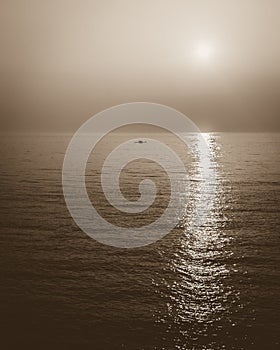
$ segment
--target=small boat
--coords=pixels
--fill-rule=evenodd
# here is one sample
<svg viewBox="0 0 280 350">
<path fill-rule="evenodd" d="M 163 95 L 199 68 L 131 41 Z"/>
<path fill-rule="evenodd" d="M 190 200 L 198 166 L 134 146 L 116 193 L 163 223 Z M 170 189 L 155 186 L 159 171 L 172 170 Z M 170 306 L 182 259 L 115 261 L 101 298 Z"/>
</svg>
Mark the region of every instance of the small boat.
<svg viewBox="0 0 280 350">
<path fill-rule="evenodd" d="M 137 140 L 139 141 L 135 141 L 135 143 L 141 144 L 146 143 L 148 142 L 144 140 Z"/>
</svg>

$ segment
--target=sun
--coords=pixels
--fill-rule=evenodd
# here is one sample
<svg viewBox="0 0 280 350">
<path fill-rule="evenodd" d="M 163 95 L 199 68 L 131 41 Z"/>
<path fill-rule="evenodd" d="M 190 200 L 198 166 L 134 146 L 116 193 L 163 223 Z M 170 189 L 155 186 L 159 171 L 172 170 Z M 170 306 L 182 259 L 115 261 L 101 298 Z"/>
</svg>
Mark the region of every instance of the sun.
<svg viewBox="0 0 280 350">
<path fill-rule="evenodd" d="M 212 57 L 213 53 L 213 47 L 208 43 L 200 43 L 196 45 L 194 49 L 194 55 L 196 60 L 202 62 L 206 63 L 210 61 Z"/>
</svg>

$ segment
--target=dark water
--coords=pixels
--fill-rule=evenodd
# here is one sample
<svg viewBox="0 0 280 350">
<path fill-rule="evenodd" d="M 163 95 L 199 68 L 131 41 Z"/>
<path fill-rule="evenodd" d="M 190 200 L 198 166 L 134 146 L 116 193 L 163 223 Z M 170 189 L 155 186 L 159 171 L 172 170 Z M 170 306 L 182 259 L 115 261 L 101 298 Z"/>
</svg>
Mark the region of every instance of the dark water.
<svg viewBox="0 0 280 350">
<path fill-rule="evenodd" d="M 1 276 L 0 309 L 1 319 L 1 349 L 54 349 L 58 348 L 93 349 L 279 349 L 280 293 L 279 271 L 280 177 L 280 134 L 206 134 L 211 152 L 211 161 L 217 172 L 215 187 L 215 202 L 206 224 L 189 233 L 185 220 L 165 238 L 149 246 L 133 249 L 123 249 L 105 246 L 86 236 L 75 224 L 66 208 L 61 188 L 61 168 L 65 151 L 71 135 L 1 135 L 1 234 L 0 238 L 1 262 L 0 266 Z M 197 195 L 194 189 L 193 198 Z"/>
</svg>

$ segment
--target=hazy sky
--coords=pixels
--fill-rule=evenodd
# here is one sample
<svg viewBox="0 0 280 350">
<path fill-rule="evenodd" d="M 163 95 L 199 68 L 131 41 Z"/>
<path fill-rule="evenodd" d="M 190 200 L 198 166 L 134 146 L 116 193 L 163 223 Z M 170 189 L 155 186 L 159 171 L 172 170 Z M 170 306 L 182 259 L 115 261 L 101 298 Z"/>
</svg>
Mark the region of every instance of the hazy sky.
<svg viewBox="0 0 280 350">
<path fill-rule="evenodd" d="M 94 113 L 117 104 L 135 101 L 147 101 L 165 104 L 180 110 L 194 120 L 202 130 L 280 130 L 280 0 L 195 0 L 191 1 L 167 0 L 95 0 L 2 0 L 0 7 L 1 45 L 1 128 L 44 130 L 74 130 Z"/>
</svg>

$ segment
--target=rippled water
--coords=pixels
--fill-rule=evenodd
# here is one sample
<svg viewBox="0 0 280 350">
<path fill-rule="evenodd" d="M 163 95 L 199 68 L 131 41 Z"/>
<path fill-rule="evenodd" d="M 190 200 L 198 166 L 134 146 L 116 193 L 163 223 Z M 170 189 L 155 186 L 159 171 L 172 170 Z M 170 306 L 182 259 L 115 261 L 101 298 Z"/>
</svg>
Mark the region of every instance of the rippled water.
<svg viewBox="0 0 280 350">
<path fill-rule="evenodd" d="M 28 347 L 32 349 L 52 348 L 131 349 L 279 349 L 279 343 L 279 243 L 280 163 L 279 158 L 280 134 L 231 134 L 215 133 L 205 135 L 209 148 L 210 166 L 215 170 L 216 178 L 203 186 L 199 174 L 201 166 L 199 158 L 185 159 L 190 177 L 190 189 L 187 202 L 182 204 L 179 225 L 163 239 L 149 246 L 129 250 L 105 246 L 89 238 L 75 225 L 66 208 L 61 187 L 61 170 L 64 154 L 71 135 L 1 135 L 1 206 L 2 226 L 0 239 L 1 261 L 1 289 L 0 296 L 2 340 L 5 349 Z M 96 162 L 90 160 L 87 175 L 90 198 L 114 221 L 115 215 L 102 201 L 102 194 L 93 188 L 97 178 Z M 197 210 L 196 204 L 210 192 L 213 196 L 213 204 L 204 222 L 191 231 L 190 224 Z M 139 172 L 149 168 L 149 164 L 141 163 L 128 169 L 123 180 L 124 192 L 133 197 L 128 189 L 134 189 L 133 182 L 139 183 Z M 154 215 L 158 215 L 168 194 L 168 189 L 162 185 Z M 134 225 L 141 224 L 141 219 L 132 218 Z M 161 173 L 154 172 L 154 178 L 161 179 Z M 122 220 L 129 224 L 130 217 Z"/>
</svg>

